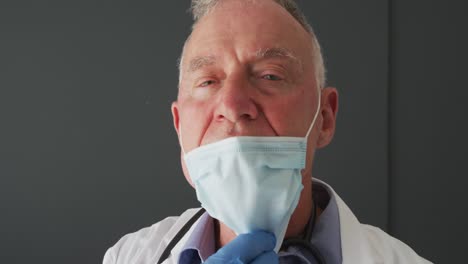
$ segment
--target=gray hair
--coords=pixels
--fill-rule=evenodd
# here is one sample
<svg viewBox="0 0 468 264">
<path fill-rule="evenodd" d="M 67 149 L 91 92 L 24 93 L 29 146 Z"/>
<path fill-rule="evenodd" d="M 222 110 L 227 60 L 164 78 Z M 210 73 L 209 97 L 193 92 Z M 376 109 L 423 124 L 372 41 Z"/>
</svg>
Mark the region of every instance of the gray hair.
<svg viewBox="0 0 468 264">
<path fill-rule="evenodd" d="M 320 45 L 315 35 L 314 31 L 312 27 L 308 22 L 305 16 L 299 8 L 294 0 L 273 0 L 283 8 L 290 14 L 291 14 L 296 21 L 310 34 L 312 42 L 313 48 L 312 54 L 313 56 L 313 62 L 315 74 L 315 78 L 317 83 L 321 88 L 325 87 L 326 79 L 326 71 Z M 191 11 L 194 21 L 193 28 L 199 20 L 210 12 L 221 0 L 192 0 L 191 5 Z M 183 59 L 183 50 L 181 57 L 179 60 L 179 83 L 181 79 L 182 73 L 180 65 Z M 188 41 L 189 37 L 186 42 Z M 185 51 L 185 44 L 184 49 Z"/>
</svg>

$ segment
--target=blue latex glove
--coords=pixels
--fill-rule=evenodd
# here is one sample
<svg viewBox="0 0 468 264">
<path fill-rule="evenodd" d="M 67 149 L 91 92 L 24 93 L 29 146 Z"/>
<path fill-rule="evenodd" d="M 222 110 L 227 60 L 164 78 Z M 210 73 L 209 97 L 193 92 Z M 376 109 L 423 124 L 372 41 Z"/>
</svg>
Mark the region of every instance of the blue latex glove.
<svg viewBox="0 0 468 264">
<path fill-rule="evenodd" d="M 279 263 L 278 256 L 274 251 L 276 240 L 275 236 L 271 233 L 263 231 L 253 231 L 255 232 L 240 235 L 220 249 L 206 260 L 205 264 L 219 264 L 223 263 L 234 264 L 248 263 L 255 264 L 275 264 Z"/>
</svg>

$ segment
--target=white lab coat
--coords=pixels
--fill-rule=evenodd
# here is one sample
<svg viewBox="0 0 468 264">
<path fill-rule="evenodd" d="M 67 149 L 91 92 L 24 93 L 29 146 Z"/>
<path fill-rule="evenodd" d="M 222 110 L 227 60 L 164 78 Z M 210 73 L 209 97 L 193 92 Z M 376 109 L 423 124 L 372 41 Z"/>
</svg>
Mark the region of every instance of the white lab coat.
<svg viewBox="0 0 468 264">
<path fill-rule="evenodd" d="M 335 196 L 338 208 L 340 221 L 341 241 L 343 264 L 409 263 L 413 264 L 428 263 L 432 263 L 417 255 L 412 249 L 402 242 L 392 237 L 376 227 L 360 223 L 348 207 L 336 193 L 326 183 L 320 182 L 329 188 Z M 153 225 L 122 237 L 113 247 L 109 248 L 104 257 L 103 264 L 156 264 L 160 256 L 175 235 L 182 227 L 200 208 L 186 210 L 180 217 L 169 217 Z M 162 263 L 166 264 L 177 264 L 179 255 L 182 248 L 198 222 L 197 221 L 171 251 L 171 256 Z"/>
</svg>

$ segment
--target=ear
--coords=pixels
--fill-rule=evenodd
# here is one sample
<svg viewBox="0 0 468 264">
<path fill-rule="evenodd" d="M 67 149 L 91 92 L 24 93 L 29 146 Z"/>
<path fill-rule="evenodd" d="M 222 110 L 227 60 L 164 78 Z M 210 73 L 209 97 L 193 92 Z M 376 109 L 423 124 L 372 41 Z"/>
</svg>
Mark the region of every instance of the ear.
<svg viewBox="0 0 468 264">
<path fill-rule="evenodd" d="M 171 110 L 173 118 L 173 124 L 177 134 L 178 134 L 179 137 L 180 125 L 180 121 L 179 114 L 178 105 L 177 101 L 174 101 L 171 106 Z"/>
<path fill-rule="evenodd" d="M 326 146 L 330 143 L 333 138 L 336 126 L 336 118 L 338 110 L 338 93 L 336 88 L 332 87 L 327 87 L 322 90 L 321 97 L 322 105 L 321 110 L 322 124 L 320 130 L 319 138 L 317 144 L 317 148 L 322 148 Z"/>
</svg>

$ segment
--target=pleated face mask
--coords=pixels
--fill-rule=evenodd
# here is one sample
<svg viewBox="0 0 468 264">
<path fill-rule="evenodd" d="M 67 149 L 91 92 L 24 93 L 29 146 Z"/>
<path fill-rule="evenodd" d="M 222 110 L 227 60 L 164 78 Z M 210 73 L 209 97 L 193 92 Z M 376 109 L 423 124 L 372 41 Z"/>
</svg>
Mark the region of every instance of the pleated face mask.
<svg viewBox="0 0 468 264">
<path fill-rule="evenodd" d="M 320 109 L 320 94 L 319 92 L 317 110 L 305 137 L 290 137 L 276 136 L 272 137 L 250 136 L 231 137 L 217 142 L 198 147 L 183 155 L 188 172 L 196 190 L 197 197 L 203 208 L 214 218 L 224 223 L 238 235 L 260 229 L 274 233 L 277 240 L 275 251 L 279 251 L 291 216 L 298 203 L 301 191 L 303 189 L 301 171 L 306 166 L 307 139 L 314 125 Z"/>
</svg>

